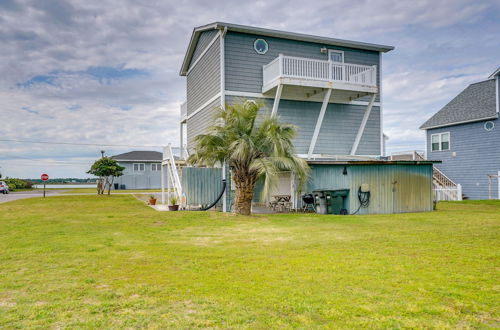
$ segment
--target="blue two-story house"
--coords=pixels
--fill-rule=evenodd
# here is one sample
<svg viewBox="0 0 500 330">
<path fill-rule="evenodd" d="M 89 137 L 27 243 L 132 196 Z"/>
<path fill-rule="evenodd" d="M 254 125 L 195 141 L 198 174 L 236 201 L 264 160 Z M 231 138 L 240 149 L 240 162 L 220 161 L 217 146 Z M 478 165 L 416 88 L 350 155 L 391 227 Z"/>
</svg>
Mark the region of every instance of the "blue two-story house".
<svg viewBox="0 0 500 330">
<path fill-rule="evenodd" d="M 499 96 L 500 90 L 499 83 L 500 69 L 497 69 L 487 80 L 471 84 L 423 124 L 420 128 L 426 131 L 427 147 L 427 158 L 431 160 L 439 160 L 443 162 L 435 165 L 441 172 L 455 183 L 461 185 L 464 197 L 474 199 L 500 198 L 500 187 L 499 183 L 500 167 L 500 143 Z"/>
<path fill-rule="evenodd" d="M 112 156 L 111 158 L 115 159 L 119 165 L 125 167 L 122 176 L 115 178 L 114 189 L 159 189 L 161 186 L 161 163 L 164 155 L 160 152 L 154 151 L 132 151 Z"/>
<path fill-rule="evenodd" d="M 359 205 L 357 194 L 359 187 L 364 182 L 371 191 L 372 200 L 368 209 L 361 209 L 358 213 L 386 213 L 428 210 L 432 208 L 432 164 L 427 162 L 385 162 L 380 160 L 384 147 L 382 91 L 382 55 L 395 48 L 391 46 L 345 40 L 225 23 L 216 22 L 194 29 L 179 74 L 186 77 L 186 101 L 181 107 L 181 146 L 187 148 L 188 153 L 194 152 L 194 137 L 205 132 L 206 128 L 213 124 L 213 115 L 216 108 L 246 100 L 255 100 L 264 105 L 261 112 L 278 115 L 281 121 L 296 125 L 299 133 L 293 143 L 298 155 L 308 160 L 312 168 L 311 180 L 305 193 L 321 188 L 345 188 L 351 190 L 348 211 L 354 213 Z M 296 189 L 293 173 L 284 172 L 274 194 L 291 195 L 293 203 L 298 204 L 300 193 Z M 230 199 L 225 200 L 224 210 L 230 209 Z"/>
</svg>

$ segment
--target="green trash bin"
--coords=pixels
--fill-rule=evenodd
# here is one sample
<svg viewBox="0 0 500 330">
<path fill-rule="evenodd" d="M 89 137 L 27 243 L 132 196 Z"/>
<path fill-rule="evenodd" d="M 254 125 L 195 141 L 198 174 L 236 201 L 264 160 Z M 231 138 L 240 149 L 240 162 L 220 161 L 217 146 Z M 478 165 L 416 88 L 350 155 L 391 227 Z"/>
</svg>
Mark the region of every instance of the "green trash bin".
<svg viewBox="0 0 500 330">
<path fill-rule="evenodd" d="M 341 214 L 343 215 L 348 214 L 346 200 L 349 194 L 349 189 L 319 189 L 312 192 L 314 197 L 316 210 L 318 214 Z"/>
</svg>

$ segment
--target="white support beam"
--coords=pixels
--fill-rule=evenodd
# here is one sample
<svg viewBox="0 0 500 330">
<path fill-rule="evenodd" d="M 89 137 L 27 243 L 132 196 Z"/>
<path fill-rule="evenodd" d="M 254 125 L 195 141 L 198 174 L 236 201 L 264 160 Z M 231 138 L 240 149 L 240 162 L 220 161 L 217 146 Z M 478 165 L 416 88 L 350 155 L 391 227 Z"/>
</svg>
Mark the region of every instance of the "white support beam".
<svg viewBox="0 0 500 330">
<path fill-rule="evenodd" d="M 496 76 L 496 111 L 498 115 L 500 112 L 500 85 L 499 87 L 500 74 Z M 500 199 L 500 196 L 499 197 Z"/>
<path fill-rule="evenodd" d="M 323 101 L 314 132 L 312 138 L 308 152 L 308 159 L 310 159 L 313 153 L 316 143 L 326 111 L 331 96 L 332 90 L 333 89 L 327 89 L 323 99 Z"/>
<path fill-rule="evenodd" d="M 225 79 L 225 38 L 227 31 L 227 27 L 225 27 L 220 36 L 220 78 L 221 76 L 220 85 L 220 93 L 221 97 L 220 100 L 221 104 L 221 108 L 226 112 L 226 102 Z M 222 204 L 223 212 L 229 212 L 229 206 L 227 202 L 227 195 L 225 190 L 222 197 L 223 199 Z M 225 180 L 226 178 L 226 163 L 224 163 L 222 170 L 222 179 Z"/>
<path fill-rule="evenodd" d="M 183 138 L 183 124 L 181 121 L 180 126 L 180 159 L 182 160 L 186 159 L 184 157 Z M 162 169 L 163 171 L 163 168 Z"/>
<path fill-rule="evenodd" d="M 280 100 L 282 92 L 283 86 L 282 84 L 278 84 L 276 94 L 273 105 L 271 116 L 275 116 L 277 112 L 279 105 Z"/>
<path fill-rule="evenodd" d="M 169 167 L 167 167 L 167 176 L 166 180 L 167 184 L 167 199 L 166 203 L 168 204 L 170 203 L 171 193 L 171 187 L 172 187 L 171 183 L 172 177 L 171 179 Z"/>
<path fill-rule="evenodd" d="M 164 166 L 165 166 L 162 161 L 161 166 L 161 201 L 162 205 L 165 205 L 165 183 L 164 170 Z"/>
<path fill-rule="evenodd" d="M 357 151 L 359 144 L 363 134 L 369 117 L 377 94 L 373 94 L 368 105 L 367 106 L 364 117 L 363 118 L 361 124 L 359 128 L 354 142 L 351 150 L 350 155 L 355 155 Z"/>
</svg>

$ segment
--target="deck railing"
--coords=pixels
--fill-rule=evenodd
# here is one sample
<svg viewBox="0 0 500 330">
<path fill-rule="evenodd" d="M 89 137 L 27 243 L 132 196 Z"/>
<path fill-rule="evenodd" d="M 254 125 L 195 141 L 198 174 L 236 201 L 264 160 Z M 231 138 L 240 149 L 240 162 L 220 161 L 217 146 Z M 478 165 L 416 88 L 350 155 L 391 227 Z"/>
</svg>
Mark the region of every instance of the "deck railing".
<svg viewBox="0 0 500 330">
<path fill-rule="evenodd" d="M 455 185 L 457 186 L 452 186 L 444 187 L 434 182 L 433 187 L 434 195 L 436 201 L 461 201 L 462 199 L 462 188 L 460 184 Z"/>
<path fill-rule="evenodd" d="M 341 82 L 359 85 L 377 86 L 377 69 L 375 65 L 371 66 L 346 63 L 342 63 L 298 57 L 280 55 L 268 64 L 263 66 L 263 82 L 264 86 L 279 78 L 293 78 L 324 81 L 327 82 Z"/>
</svg>

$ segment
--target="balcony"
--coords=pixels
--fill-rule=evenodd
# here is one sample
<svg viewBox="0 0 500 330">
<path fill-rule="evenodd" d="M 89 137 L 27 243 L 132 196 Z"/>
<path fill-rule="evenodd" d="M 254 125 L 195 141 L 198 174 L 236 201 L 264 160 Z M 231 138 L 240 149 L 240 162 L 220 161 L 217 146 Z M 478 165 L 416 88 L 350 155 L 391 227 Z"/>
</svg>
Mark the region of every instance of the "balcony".
<svg viewBox="0 0 500 330">
<path fill-rule="evenodd" d="M 262 93 L 266 95 L 271 96 L 276 93 L 278 85 L 287 86 L 282 93 L 281 98 L 288 99 L 316 101 L 322 101 L 321 92 L 326 89 L 332 89 L 332 97 L 329 102 L 342 101 L 348 102 L 370 94 L 374 94 L 378 93 L 377 81 L 377 67 L 347 63 L 336 63 L 336 62 L 280 55 L 268 64 L 263 66 L 263 84 Z"/>
</svg>

